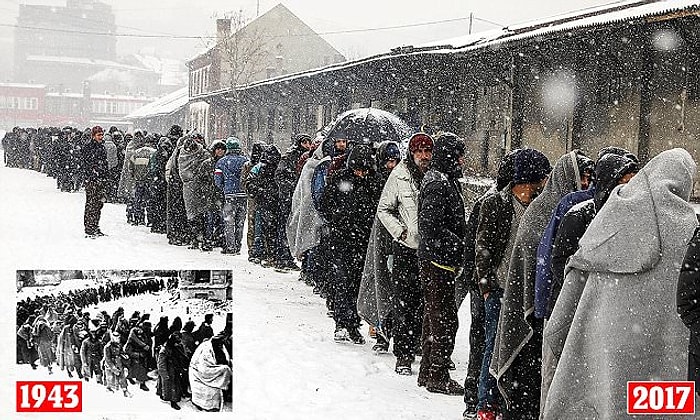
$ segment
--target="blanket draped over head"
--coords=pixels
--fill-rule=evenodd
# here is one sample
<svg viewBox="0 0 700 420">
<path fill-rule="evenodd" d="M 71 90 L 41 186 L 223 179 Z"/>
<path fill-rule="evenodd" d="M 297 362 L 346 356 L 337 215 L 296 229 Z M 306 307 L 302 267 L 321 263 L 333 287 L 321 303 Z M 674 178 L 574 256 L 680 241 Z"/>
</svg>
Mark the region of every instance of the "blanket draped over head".
<svg viewBox="0 0 700 420">
<path fill-rule="evenodd" d="M 312 180 L 315 168 L 323 161 L 331 158 L 323 158 L 323 147 L 319 146 L 303 166 L 300 176 L 292 196 L 292 202 L 290 216 L 287 224 L 286 231 L 289 247 L 292 255 L 300 259 L 303 253 L 317 246 L 320 242 L 321 230 L 324 222 L 323 219 L 313 206 L 312 191 Z"/>
<path fill-rule="evenodd" d="M 198 346 L 193 355 L 190 363 L 189 372 L 189 376 L 192 395 L 192 402 L 203 409 L 221 408 L 223 396 L 223 390 L 227 388 L 232 379 L 232 372 L 230 366 L 217 364 L 215 355 L 211 340 L 207 340 Z"/>
<path fill-rule="evenodd" d="M 688 332 L 676 312 L 676 286 L 687 245 L 697 224 L 697 217 L 688 202 L 696 166 L 688 152 L 683 149 L 671 149 L 656 156 L 626 185 L 616 187 L 579 242 L 579 249 L 567 264 L 565 281 L 549 322 L 545 327 L 543 342 L 543 384 L 542 419 L 593 418 L 608 419 L 627 418 L 626 381 L 685 380 L 687 370 Z"/>
<path fill-rule="evenodd" d="M 516 391 L 518 378 L 513 377 L 510 367 L 517 356 L 533 335 L 533 329 L 529 318 L 534 310 L 534 305 L 537 249 L 543 232 L 551 217 L 553 211 L 561 199 L 567 194 L 580 188 L 580 179 L 575 152 L 569 152 L 558 159 L 542 193 L 532 201 L 522 216 L 510 258 L 509 267 L 494 349 L 490 369 L 492 375 L 498 379 L 498 386 L 507 403 L 510 401 L 509 396 Z"/>
<path fill-rule="evenodd" d="M 378 332 L 388 338 L 390 331 L 386 331 L 380 323 L 386 320 L 392 308 L 393 285 L 388 265 L 388 261 L 392 251 L 392 243 L 393 239 L 379 219 L 375 217 L 370 236 L 358 297 L 357 307 L 359 316 L 375 328 L 379 328 Z"/>
</svg>

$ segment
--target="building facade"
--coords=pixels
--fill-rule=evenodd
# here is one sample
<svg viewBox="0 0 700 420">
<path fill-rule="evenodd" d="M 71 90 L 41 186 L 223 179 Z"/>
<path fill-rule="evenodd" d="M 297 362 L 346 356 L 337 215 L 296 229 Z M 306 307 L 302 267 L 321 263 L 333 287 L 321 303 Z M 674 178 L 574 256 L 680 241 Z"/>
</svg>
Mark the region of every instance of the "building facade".
<svg viewBox="0 0 700 420">
<path fill-rule="evenodd" d="M 206 138 L 224 138 L 238 131 L 238 121 L 235 117 L 239 103 L 235 87 L 245 86 L 254 82 L 344 61 L 344 57 L 283 5 L 278 5 L 244 26 L 241 17 L 217 20 L 217 38 L 215 46 L 187 62 L 189 73 L 189 128 L 204 134 Z M 225 90 L 234 95 L 222 96 L 216 94 Z"/>
</svg>

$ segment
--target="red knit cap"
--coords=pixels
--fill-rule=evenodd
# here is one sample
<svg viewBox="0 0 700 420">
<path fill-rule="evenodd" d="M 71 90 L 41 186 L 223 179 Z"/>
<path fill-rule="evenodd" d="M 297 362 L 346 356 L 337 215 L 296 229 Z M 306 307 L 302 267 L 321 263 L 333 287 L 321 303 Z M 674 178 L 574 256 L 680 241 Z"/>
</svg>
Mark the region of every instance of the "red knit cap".
<svg viewBox="0 0 700 420">
<path fill-rule="evenodd" d="M 421 149 L 432 149 L 434 145 L 433 139 L 429 135 L 425 133 L 420 132 L 415 134 L 410 138 L 409 143 L 409 150 L 412 154 Z"/>
</svg>

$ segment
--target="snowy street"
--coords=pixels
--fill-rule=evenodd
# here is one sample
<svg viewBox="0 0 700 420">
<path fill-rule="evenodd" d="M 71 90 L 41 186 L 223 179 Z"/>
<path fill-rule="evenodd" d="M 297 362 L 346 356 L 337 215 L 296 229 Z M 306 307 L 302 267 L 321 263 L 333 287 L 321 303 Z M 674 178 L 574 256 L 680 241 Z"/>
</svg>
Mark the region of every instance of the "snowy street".
<svg viewBox="0 0 700 420">
<path fill-rule="evenodd" d="M 333 340 L 333 321 L 327 317 L 325 303 L 298 279 L 298 273 L 279 273 L 248 262 L 246 249 L 241 256 L 223 255 L 216 250 L 208 253 L 168 245 L 165 235 L 151 234 L 145 226 L 130 226 L 126 222 L 124 205 L 105 204 L 100 227 L 108 236 L 95 239 L 84 239 L 82 222 L 84 194 L 59 192 L 53 179 L 33 171 L 3 167 L 0 171 L 0 223 L 3 284 L 4 308 L 7 314 L 0 322 L 7 338 L 14 336 L 15 270 L 23 269 L 232 269 L 234 278 L 234 391 L 233 408 L 236 418 L 362 419 L 460 419 L 464 406 L 462 398 L 432 394 L 416 385 L 417 363 L 413 365 L 414 376 L 407 377 L 394 374 L 395 359 L 392 354 L 376 355 L 370 350 L 374 340 L 368 338 L 366 324 L 360 329 L 368 341 L 364 346 L 336 344 Z M 147 418 L 151 412 L 167 413 L 169 418 L 188 413 L 176 413 L 152 394 L 148 403 L 140 397 L 126 404 L 120 394 L 100 399 L 100 405 L 88 400 L 94 395 L 89 386 L 84 392 L 84 410 L 99 414 L 105 418 Z M 14 371 L 14 337 L 0 353 L 6 372 L 12 372 L 10 379 L 0 383 L 0 399 L 4 412 L 14 412 L 14 380 L 35 380 L 34 373 L 25 365 Z M 468 357 L 468 302 L 464 302 L 460 315 L 460 327 L 453 359 L 458 367 L 451 375 L 459 382 L 464 382 Z M 156 303 L 139 301 L 140 306 Z M 158 317 L 157 308 L 151 317 Z M 207 418 L 216 414 L 201 414 Z"/>
</svg>

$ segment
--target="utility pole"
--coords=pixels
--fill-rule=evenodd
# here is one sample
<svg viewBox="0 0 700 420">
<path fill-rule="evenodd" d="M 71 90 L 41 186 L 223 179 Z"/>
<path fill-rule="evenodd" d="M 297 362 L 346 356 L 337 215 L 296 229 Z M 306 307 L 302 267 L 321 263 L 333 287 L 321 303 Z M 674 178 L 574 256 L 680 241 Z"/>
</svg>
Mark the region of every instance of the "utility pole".
<svg viewBox="0 0 700 420">
<path fill-rule="evenodd" d="M 256 13 L 256 17 L 259 16 L 260 6 L 260 0 L 257 0 L 257 6 Z"/>
<path fill-rule="evenodd" d="M 473 19 L 473 12 L 470 12 L 469 19 L 469 27 L 468 34 L 470 34 L 472 33 Z"/>
</svg>

